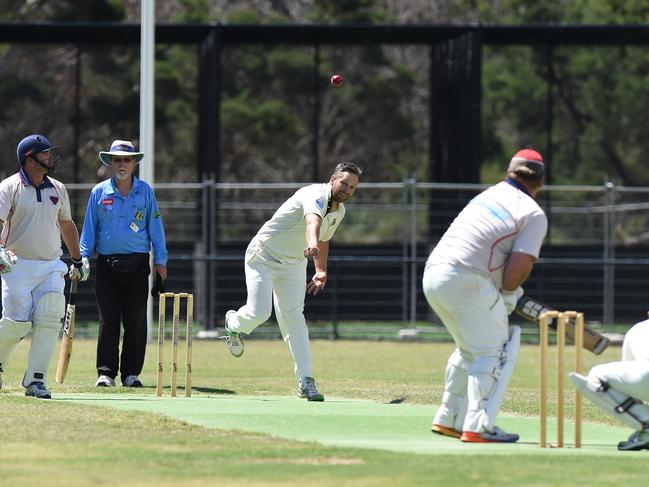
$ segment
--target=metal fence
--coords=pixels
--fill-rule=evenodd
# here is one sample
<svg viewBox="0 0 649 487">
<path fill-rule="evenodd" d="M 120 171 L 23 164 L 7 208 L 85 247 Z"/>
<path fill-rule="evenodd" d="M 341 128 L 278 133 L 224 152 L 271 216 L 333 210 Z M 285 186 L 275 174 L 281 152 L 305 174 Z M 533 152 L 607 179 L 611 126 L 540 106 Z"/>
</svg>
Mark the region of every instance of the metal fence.
<svg viewBox="0 0 649 487">
<path fill-rule="evenodd" d="M 375 321 L 413 323 L 420 321 L 437 322 L 421 291 L 421 276 L 428 253 L 466 202 L 488 186 L 473 184 L 437 184 L 407 180 L 400 183 L 364 183 L 347 205 L 347 215 L 331 244 L 328 288 L 315 298 L 307 297 L 306 310 L 308 320 L 329 323 L 335 329 L 340 322 L 362 322 Z M 608 182 L 601 186 L 549 186 L 542 190 L 538 200 L 549 216 L 549 230 L 539 261 L 525 286 L 526 292 L 557 308 L 583 310 L 589 320 L 610 324 L 632 324 L 646 315 L 647 259 L 649 188 L 618 187 Z M 206 181 L 196 184 L 158 183 L 155 188 L 164 219 L 169 250 L 169 286 L 170 290 L 194 292 L 196 299 L 196 322 L 206 328 L 219 327 L 225 310 L 244 304 L 246 296 L 243 269 L 243 255 L 248 242 L 258 229 L 291 194 L 304 184 L 230 184 Z M 96 321 L 92 277 L 91 282 L 79 289 L 78 307 L 80 321 Z M 71 184 L 69 188 L 75 218 L 81 228 L 91 185 Z"/>
</svg>

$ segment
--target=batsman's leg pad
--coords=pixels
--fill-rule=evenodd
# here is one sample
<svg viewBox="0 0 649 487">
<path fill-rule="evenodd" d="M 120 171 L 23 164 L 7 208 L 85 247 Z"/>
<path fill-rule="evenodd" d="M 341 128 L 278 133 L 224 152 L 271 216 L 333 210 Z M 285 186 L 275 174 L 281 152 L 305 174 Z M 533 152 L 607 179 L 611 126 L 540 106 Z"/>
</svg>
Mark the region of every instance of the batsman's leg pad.
<svg viewBox="0 0 649 487">
<path fill-rule="evenodd" d="M 468 389 L 468 410 L 463 427 L 463 431 L 477 432 L 494 430 L 496 418 L 505 396 L 508 384 L 515 367 L 520 348 L 520 335 L 521 331 L 518 326 L 512 326 L 510 330 L 510 337 L 499 356 L 495 357 L 489 356 L 479 356 L 469 370 Z"/>
<path fill-rule="evenodd" d="M 445 373 L 445 387 L 442 398 L 442 403 L 434 417 L 433 424 L 439 425 L 461 431 L 462 429 L 467 409 L 467 393 L 468 371 L 472 361 L 461 352 L 460 349 L 456 349 L 451 355 L 448 360 Z"/>
<path fill-rule="evenodd" d="M 47 371 L 55 348 L 65 311 L 65 296 L 60 293 L 46 293 L 37 302 L 33 317 L 33 333 L 27 368 L 23 381 L 23 386 L 27 387 L 33 382 L 41 382 L 46 383 Z"/>
<path fill-rule="evenodd" d="M 29 321 L 18 322 L 4 316 L 0 321 L 0 373 L 5 367 L 19 342 L 29 333 L 32 323 Z"/>
<path fill-rule="evenodd" d="M 641 402 L 637 401 L 633 398 L 614 389 L 607 384 L 594 377 L 585 377 L 577 373 L 572 373 L 568 376 L 582 394 L 608 414 L 620 420 L 630 427 L 636 430 L 640 430 L 649 425 L 649 406 Z"/>
</svg>

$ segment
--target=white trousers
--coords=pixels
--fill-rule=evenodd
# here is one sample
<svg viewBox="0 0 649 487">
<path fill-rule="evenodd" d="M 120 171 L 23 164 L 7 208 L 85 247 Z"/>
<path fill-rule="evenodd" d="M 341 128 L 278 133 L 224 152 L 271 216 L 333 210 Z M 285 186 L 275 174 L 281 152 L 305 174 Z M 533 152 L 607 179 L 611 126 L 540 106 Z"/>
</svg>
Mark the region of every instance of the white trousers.
<svg viewBox="0 0 649 487">
<path fill-rule="evenodd" d="M 64 293 L 65 283 L 64 276 L 68 270 L 66 264 L 59 259 L 55 259 L 47 261 L 25 259 L 18 257 L 18 261 L 10 273 L 2 275 L 2 296 L 3 316 L 16 321 L 31 321 L 36 304 L 45 293 Z"/>
<path fill-rule="evenodd" d="M 281 263 L 268 254 L 260 243 L 253 239 L 246 251 L 245 262 L 245 271 L 247 291 L 247 303 L 237 311 L 228 315 L 228 327 L 239 332 L 248 334 L 269 319 L 274 305 L 275 313 L 282 336 L 289 348 L 294 360 L 294 372 L 298 378 L 313 376 L 312 371 L 308 329 L 304 316 L 304 304 L 306 289 L 306 275 L 307 263 L 306 259 L 293 264 Z"/>
<path fill-rule="evenodd" d="M 593 377 L 607 382 L 613 389 L 629 396 L 646 402 L 649 401 L 649 361 L 623 361 L 621 362 L 614 362 L 597 365 L 592 368 L 589 373 L 589 377 Z"/>
<path fill-rule="evenodd" d="M 504 304 L 499 291 L 490 279 L 462 268 L 448 265 L 428 265 L 424 273 L 423 290 L 428 302 L 450 333 L 458 347 L 448 362 L 442 406 L 438 410 L 434 423 L 456 429 L 479 432 L 489 428 L 495 419 L 486 415 L 486 405 L 491 398 L 495 389 L 495 382 L 498 378 L 498 368 L 508 336 L 508 320 Z M 467 393 L 463 394 L 462 388 L 466 388 Z"/>
</svg>

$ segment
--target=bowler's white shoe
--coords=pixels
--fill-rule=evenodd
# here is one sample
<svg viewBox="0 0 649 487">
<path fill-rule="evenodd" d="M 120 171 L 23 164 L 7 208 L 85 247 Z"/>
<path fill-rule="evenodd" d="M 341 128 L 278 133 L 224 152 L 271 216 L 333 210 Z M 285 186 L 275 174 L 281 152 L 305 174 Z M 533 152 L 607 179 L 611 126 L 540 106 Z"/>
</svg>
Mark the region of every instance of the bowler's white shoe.
<svg viewBox="0 0 649 487">
<path fill-rule="evenodd" d="M 225 320 L 225 331 L 227 335 L 225 339 L 227 348 L 232 355 L 237 358 L 242 356 L 244 352 L 244 342 L 241 334 L 229 328 L 228 323 L 228 316 L 237 312 L 233 310 L 226 311 Z"/>
<path fill-rule="evenodd" d="M 310 377 L 304 377 L 299 379 L 298 384 L 298 397 L 305 398 L 309 401 L 321 402 L 324 401 L 324 395 L 319 392 L 316 387 L 314 379 Z"/>
</svg>

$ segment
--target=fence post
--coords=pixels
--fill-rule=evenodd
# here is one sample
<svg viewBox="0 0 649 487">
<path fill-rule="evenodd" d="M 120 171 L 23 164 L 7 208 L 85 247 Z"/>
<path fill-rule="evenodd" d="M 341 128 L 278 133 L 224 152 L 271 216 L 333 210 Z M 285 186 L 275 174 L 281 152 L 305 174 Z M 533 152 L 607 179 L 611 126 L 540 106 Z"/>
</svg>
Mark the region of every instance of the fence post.
<svg viewBox="0 0 649 487">
<path fill-rule="evenodd" d="M 338 275 L 339 269 L 336 262 L 332 261 L 330 264 L 332 271 L 328 274 L 331 276 L 328 280 L 332 287 L 331 291 L 333 292 L 332 298 L 331 309 L 332 316 L 331 320 L 332 324 L 332 328 L 331 332 L 330 339 L 335 340 L 339 338 L 338 327 L 338 317 L 339 313 L 338 306 L 338 281 L 337 277 Z"/>
<path fill-rule="evenodd" d="M 411 261 L 410 268 L 410 321 L 413 327 L 414 327 L 416 320 L 417 286 L 417 182 L 414 177 L 409 180 L 410 184 L 411 202 L 410 209 L 411 207 L 411 246 L 410 257 Z"/>
<path fill-rule="evenodd" d="M 408 248 L 409 244 L 408 231 L 409 221 L 407 213 L 408 211 L 409 189 L 409 179 L 404 179 L 402 183 L 402 206 L 404 213 L 402 220 L 403 224 L 402 231 L 402 276 L 401 280 L 402 314 L 401 320 L 405 323 L 408 319 L 408 265 Z"/>
<path fill-rule="evenodd" d="M 615 185 L 611 181 L 604 184 L 605 192 L 605 202 L 606 210 L 604 214 L 603 257 L 604 262 L 603 273 L 603 320 L 604 324 L 612 324 L 615 320 L 615 266 L 613 262 L 615 257 Z"/>
</svg>

